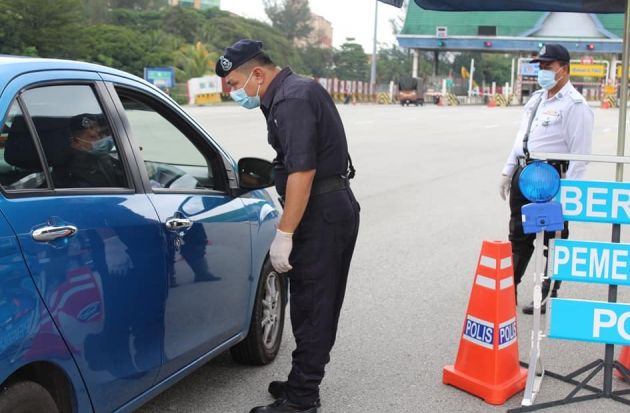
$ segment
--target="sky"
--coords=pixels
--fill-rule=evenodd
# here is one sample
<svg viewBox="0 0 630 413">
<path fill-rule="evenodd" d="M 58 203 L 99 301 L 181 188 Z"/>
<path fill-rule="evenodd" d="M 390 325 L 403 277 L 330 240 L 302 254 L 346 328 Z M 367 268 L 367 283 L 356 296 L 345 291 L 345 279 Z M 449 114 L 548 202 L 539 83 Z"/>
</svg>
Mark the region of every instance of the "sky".
<svg viewBox="0 0 630 413">
<path fill-rule="evenodd" d="M 332 23 L 333 29 L 333 45 L 338 47 L 345 42 L 347 37 L 354 37 L 356 42 L 362 45 L 366 53 L 371 53 L 373 48 L 375 0 L 308 0 L 312 12 L 322 16 Z M 378 36 L 379 48 L 397 43 L 395 37 L 392 33 L 390 20 L 399 16 L 404 17 L 404 12 L 400 9 L 379 2 L 378 9 Z M 221 0 L 221 9 L 233 12 L 242 16 L 269 22 L 264 11 L 263 0 Z"/>
</svg>

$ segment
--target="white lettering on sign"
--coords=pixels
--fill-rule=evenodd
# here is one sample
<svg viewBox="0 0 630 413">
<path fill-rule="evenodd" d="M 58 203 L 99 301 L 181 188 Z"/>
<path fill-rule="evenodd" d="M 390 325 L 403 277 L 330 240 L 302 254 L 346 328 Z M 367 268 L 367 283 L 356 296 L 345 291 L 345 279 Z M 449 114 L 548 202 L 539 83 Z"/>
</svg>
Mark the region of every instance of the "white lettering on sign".
<svg viewBox="0 0 630 413">
<path fill-rule="evenodd" d="M 561 198 L 561 203 L 563 206 L 563 214 L 566 216 L 577 216 L 581 215 L 583 209 L 581 200 L 582 196 L 582 192 L 580 188 L 574 187 L 565 186 L 561 186 L 560 194 Z"/>
<path fill-rule="evenodd" d="M 553 274 L 559 274 L 559 266 L 568 264 L 570 259 L 569 252 L 569 247 L 559 246 L 556 245 L 555 248 L 554 261 L 553 259 L 554 267 Z"/>
<path fill-rule="evenodd" d="M 586 270 L 578 270 L 578 265 L 583 266 L 587 262 L 585 257 L 581 258 L 580 259 L 579 255 L 584 255 L 588 253 L 587 248 L 581 247 L 573 247 L 572 268 L 572 274 L 577 277 L 586 277 Z"/>
<path fill-rule="evenodd" d="M 570 275 L 570 277 L 579 278 L 598 279 L 620 281 L 628 281 L 630 272 L 630 254 L 628 249 L 615 249 L 598 247 L 578 246 L 568 246 L 555 244 L 554 248 L 553 265 L 553 275 Z"/>
<path fill-rule="evenodd" d="M 602 251 L 601 255 L 594 253 L 591 254 L 590 259 L 589 274 L 590 272 L 591 277 L 602 278 L 606 278 L 609 273 L 610 263 L 610 250 L 607 249 Z"/>
<path fill-rule="evenodd" d="M 630 334 L 626 328 L 626 323 L 630 317 L 630 312 L 624 312 L 619 318 L 613 310 L 596 308 L 594 311 L 593 328 L 593 337 L 598 339 L 601 335 L 601 330 L 616 327 L 619 334 L 624 340 L 630 340 Z"/>
<path fill-rule="evenodd" d="M 612 189 L 612 218 L 619 218 L 619 210 L 622 209 L 625 216 L 630 218 L 630 190 L 622 189 Z"/>
<path fill-rule="evenodd" d="M 628 275 L 627 270 L 628 265 L 627 264 L 628 250 L 613 250 L 613 264 L 612 279 L 617 280 L 626 280 Z M 622 273 L 619 272 L 620 269 L 624 269 L 626 270 Z M 622 257 L 626 259 L 622 261 L 620 258 Z"/>
<path fill-rule="evenodd" d="M 589 188 L 587 192 L 587 202 L 586 215 L 590 217 L 606 218 L 606 211 L 595 211 L 594 207 L 598 205 L 605 206 L 606 204 L 606 195 L 608 191 L 606 188 Z M 600 198 L 596 198 L 595 195 L 605 195 Z"/>
</svg>

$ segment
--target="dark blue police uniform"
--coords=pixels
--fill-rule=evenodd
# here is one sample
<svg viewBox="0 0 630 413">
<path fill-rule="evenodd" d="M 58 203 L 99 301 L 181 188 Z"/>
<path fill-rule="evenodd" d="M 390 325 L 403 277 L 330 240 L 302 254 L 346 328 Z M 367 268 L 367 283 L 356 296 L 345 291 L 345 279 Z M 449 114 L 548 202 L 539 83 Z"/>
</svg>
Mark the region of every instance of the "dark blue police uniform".
<svg viewBox="0 0 630 413">
<path fill-rule="evenodd" d="M 289 261 L 293 268 L 288 274 L 290 282 L 290 313 L 296 346 L 286 388 L 286 396 L 291 402 L 301 406 L 315 405 L 319 399 L 319 387 L 335 340 L 340 311 L 343 303 L 348 273 L 358 233 L 360 208 L 350 188 L 347 175 L 349 158 L 346 137 L 342 122 L 332 98 L 317 82 L 297 75 L 285 67 L 272 81 L 262 99 L 261 108 L 267 121 L 269 143 L 278 154 L 274 161 L 276 188 L 281 197 L 285 196 L 288 174 L 316 169 L 310 198 L 303 217 L 293 236 L 293 247 Z"/>
</svg>

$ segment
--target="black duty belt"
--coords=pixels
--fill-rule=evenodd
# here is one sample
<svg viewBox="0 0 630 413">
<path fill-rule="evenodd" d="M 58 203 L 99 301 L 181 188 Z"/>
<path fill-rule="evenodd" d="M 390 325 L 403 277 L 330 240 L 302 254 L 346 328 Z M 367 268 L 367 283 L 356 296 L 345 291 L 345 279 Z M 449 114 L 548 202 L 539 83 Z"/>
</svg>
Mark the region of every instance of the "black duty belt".
<svg viewBox="0 0 630 413">
<path fill-rule="evenodd" d="M 543 161 L 551 165 L 557 169 L 561 174 L 567 171 L 569 165 L 569 161 L 553 160 L 547 160 Z M 523 168 L 527 165 L 537 160 L 535 159 L 528 158 L 520 156 L 517 157 L 519 168 Z"/>
<path fill-rule="evenodd" d="M 340 190 L 350 187 L 349 179 L 344 176 L 333 176 L 335 177 L 324 178 L 315 180 L 312 185 L 311 192 L 311 196 L 319 195 Z"/>
<path fill-rule="evenodd" d="M 342 190 L 350 187 L 349 179 L 345 176 L 333 176 L 335 177 L 322 178 L 315 180 L 312 185 L 311 190 L 310 196 L 314 196 L 336 191 Z M 285 197 L 281 195 L 278 199 L 281 205 L 284 207 Z"/>
</svg>

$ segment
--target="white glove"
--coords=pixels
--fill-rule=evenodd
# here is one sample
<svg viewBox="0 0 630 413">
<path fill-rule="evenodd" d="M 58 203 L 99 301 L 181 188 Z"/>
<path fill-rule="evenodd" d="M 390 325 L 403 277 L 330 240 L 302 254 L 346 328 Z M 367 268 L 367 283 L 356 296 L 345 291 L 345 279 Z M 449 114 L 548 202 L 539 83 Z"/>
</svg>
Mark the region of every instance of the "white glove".
<svg viewBox="0 0 630 413">
<path fill-rule="evenodd" d="M 508 197 L 510 192 L 511 182 L 511 178 L 507 176 L 502 174 L 501 179 L 499 185 L 499 193 L 501 198 L 505 201 Z"/>
<path fill-rule="evenodd" d="M 117 236 L 113 236 L 104 240 L 105 254 L 105 258 L 109 273 L 116 276 L 124 276 L 134 267 L 131 259 L 127 252 L 127 246 Z"/>
<path fill-rule="evenodd" d="M 292 250 L 293 243 L 292 238 L 293 234 L 284 232 L 280 230 L 277 230 L 276 235 L 270 247 L 270 257 L 273 268 L 280 273 L 285 273 L 291 270 L 293 268 L 289 263 L 289 257 Z"/>
</svg>

